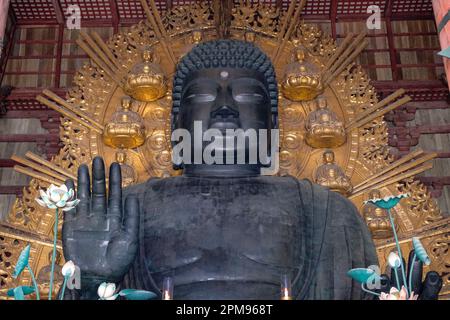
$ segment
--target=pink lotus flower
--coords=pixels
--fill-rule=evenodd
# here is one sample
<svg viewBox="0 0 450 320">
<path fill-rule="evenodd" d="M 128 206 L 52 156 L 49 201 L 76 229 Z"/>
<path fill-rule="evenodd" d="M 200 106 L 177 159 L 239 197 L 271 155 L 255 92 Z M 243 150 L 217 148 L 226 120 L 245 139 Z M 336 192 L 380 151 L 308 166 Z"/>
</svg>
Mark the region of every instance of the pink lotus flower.
<svg viewBox="0 0 450 320">
<path fill-rule="evenodd" d="M 407 290 L 403 285 L 400 291 L 397 288 L 393 287 L 390 290 L 389 294 L 385 293 L 381 293 L 380 297 L 378 298 L 381 300 L 417 300 L 419 295 L 415 295 L 413 291 L 408 299 L 408 295 Z"/>
</svg>

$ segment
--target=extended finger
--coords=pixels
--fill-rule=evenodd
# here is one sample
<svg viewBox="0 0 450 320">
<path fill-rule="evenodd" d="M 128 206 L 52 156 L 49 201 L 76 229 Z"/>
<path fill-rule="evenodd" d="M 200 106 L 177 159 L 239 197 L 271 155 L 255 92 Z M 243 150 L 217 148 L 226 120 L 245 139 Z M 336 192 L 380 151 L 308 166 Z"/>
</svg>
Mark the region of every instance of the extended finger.
<svg viewBox="0 0 450 320">
<path fill-rule="evenodd" d="M 122 220 L 122 198 L 121 175 L 121 169 L 119 163 L 114 163 L 110 166 L 109 183 L 108 211 L 108 218 L 110 222 L 110 229 L 116 229 L 119 227 Z"/>
<path fill-rule="evenodd" d="M 125 204 L 124 225 L 124 229 L 126 233 L 130 236 L 134 236 L 133 237 L 138 235 L 139 219 L 139 202 L 136 196 L 132 195 L 130 195 L 126 197 Z"/>
<path fill-rule="evenodd" d="M 420 297 L 421 300 L 437 300 L 438 298 L 439 293 L 442 287 L 442 279 L 437 272 L 431 271 L 429 272 L 428 272 L 423 283 L 423 289 L 421 294 Z"/>
<path fill-rule="evenodd" d="M 93 161 L 92 168 L 93 175 L 92 182 L 92 202 L 91 211 L 95 214 L 104 214 L 106 211 L 106 196 L 105 173 L 105 168 L 103 160 L 101 157 L 95 157 Z"/>
<path fill-rule="evenodd" d="M 81 200 L 77 208 L 77 212 L 81 215 L 88 215 L 89 211 L 90 201 L 90 179 L 89 170 L 87 165 L 83 164 L 78 168 L 77 189 L 77 198 Z"/>
<path fill-rule="evenodd" d="M 408 285 L 411 284 L 411 291 L 413 291 L 416 293 L 420 293 L 422 289 L 423 264 L 418 258 L 414 259 L 414 263 L 413 264 L 413 260 L 415 253 L 414 249 L 413 251 L 412 249 L 409 255 L 408 266 L 408 273 L 407 277 L 408 281 Z M 411 267 L 412 269 L 412 274 L 411 271 Z"/>
</svg>

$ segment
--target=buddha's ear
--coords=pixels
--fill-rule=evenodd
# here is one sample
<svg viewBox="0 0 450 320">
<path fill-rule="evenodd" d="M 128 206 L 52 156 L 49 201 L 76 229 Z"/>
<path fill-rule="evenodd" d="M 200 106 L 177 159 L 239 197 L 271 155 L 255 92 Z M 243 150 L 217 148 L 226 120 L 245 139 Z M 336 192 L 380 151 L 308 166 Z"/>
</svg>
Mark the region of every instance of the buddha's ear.
<svg viewBox="0 0 450 320">
<path fill-rule="evenodd" d="M 272 128 L 274 129 L 278 129 L 278 112 L 272 112 Z"/>
</svg>

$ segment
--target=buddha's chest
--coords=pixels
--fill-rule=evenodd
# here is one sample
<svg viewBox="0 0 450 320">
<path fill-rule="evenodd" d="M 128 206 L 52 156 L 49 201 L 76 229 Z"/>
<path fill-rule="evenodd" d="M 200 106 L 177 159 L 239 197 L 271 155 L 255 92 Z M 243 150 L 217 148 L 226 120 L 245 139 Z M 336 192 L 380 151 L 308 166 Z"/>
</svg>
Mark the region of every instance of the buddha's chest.
<svg viewBox="0 0 450 320">
<path fill-rule="evenodd" d="M 154 272 L 164 272 L 168 270 L 192 268 L 201 270 L 213 277 L 218 276 L 222 273 L 229 275 L 242 269 L 256 270 L 260 265 L 272 268 L 292 268 L 298 266 L 300 249 L 302 238 L 302 215 L 298 190 L 295 185 L 285 185 L 269 184 L 258 179 L 232 180 L 196 180 L 188 181 L 181 179 L 181 181 L 173 181 L 165 184 L 163 189 L 153 190 L 147 194 L 145 206 L 145 227 L 146 257 L 150 260 Z"/>
</svg>

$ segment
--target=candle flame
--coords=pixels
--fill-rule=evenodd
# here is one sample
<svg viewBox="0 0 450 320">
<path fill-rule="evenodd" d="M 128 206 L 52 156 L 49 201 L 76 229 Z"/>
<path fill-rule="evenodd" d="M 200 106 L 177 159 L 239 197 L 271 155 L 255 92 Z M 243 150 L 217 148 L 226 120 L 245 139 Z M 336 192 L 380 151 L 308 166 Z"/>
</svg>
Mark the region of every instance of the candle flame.
<svg viewBox="0 0 450 320">
<path fill-rule="evenodd" d="M 171 298 L 170 294 L 168 290 L 165 290 L 164 293 L 163 297 L 164 295 L 164 300 L 171 300 Z"/>
</svg>

